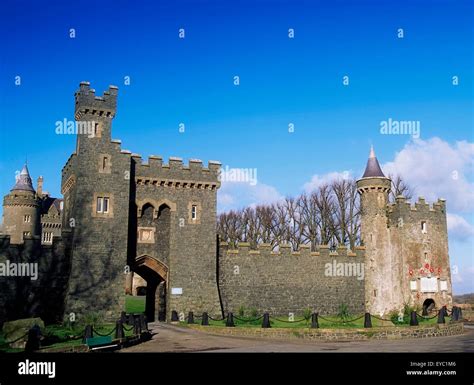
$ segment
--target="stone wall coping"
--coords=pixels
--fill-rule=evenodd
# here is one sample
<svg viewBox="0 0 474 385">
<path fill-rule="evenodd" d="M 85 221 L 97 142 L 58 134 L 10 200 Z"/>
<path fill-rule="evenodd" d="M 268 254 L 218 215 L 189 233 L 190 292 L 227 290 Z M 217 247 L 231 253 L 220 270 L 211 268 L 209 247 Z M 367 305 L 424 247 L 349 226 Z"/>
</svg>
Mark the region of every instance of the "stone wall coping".
<svg viewBox="0 0 474 385">
<path fill-rule="evenodd" d="M 259 328 L 245 327 L 205 326 L 189 324 L 186 326 L 210 334 L 217 334 L 262 337 L 266 338 L 316 340 L 323 340 L 338 341 L 342 340 L 395 339 L 438 337 L 456 335 L 460 335 L 464 333 L 464 324 L 461 322 L 449 324 L 439 324 L 420 326 L 415 327 L 411 326 L 402 327 L 398 326 L 393 326 L 366 328 L 343 329 L 299 328 Z"/>
</svg>

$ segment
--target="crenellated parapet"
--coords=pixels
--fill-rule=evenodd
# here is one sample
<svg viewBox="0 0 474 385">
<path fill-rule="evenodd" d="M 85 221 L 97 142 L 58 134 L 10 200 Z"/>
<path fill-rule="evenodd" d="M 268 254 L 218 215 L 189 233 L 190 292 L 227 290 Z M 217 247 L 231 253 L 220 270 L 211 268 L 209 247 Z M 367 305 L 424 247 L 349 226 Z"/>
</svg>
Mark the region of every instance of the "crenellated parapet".
<svg viewBox="0 0 474 385">
<path fill-rule="evenodd" d="M 208 161 L 208 167 L 204 167 L 202 160 L 192 159 L 189 161 L 188 165 L 184 164 L 182 158 L 171 157 L 167 163 L 163 163 L 162 157 L 158 156 L 150 156 L 147 162 L 144 162 L 139 154 L 133 154 L 131 155 L 135 168 L 135 181 L 137 186 L 151 186 L 169 188 L 167 187 L 188 189 L 192 188 L 201 189 L 216 190 L 220 187 L 219 174 L 221 163 L 214 161 Z"/>
<path fill-rule="evenodd" d="M 95 90 L 90 88 L 90 82 L 81 82 L 79 90 L 75 94 L 75 116 L 76 120 L 80 120 L 85 115 L 91 115 L 101 117 L 114 118 L 116 111 L 117 101 L 118 87 L 110 85 L 108 90 L 104 92 L 102 96 L 95 96 Z"/>
<path fill-rule="evenodd" d="M 436 221 L 446 221 L 446 201 L 443 199 L 438 199 L 438 201 L 431 204 L 426 202 L 424 197 L 419 197 L 417 201 L 413 204 L 408 202 L 406 198 L 402 196 L 397 196 L 395 202 L 388 205 L 387 210 L 390 225 L 400 225 L 400 219 L 402 219 L 405 223 L 429 220 Z"/>
<path fill-rule="evenodd" d="M 317 251 L 311 251 L 310 245 L 301 245 L 297 251 L 293 251 L 291 245 L 287 244 L 281 244 L 274 249 L 271 244 L 267 243 L 258 244 L 256 248 L 252 248 L 249 242 L 239 242 L 236 248 L 231 248 L 227 242 L 220 242 L 220 252 L 221 256 L 240 256 L 245 255 L 260 256 L 278 256 L 291 258 L 296 256 L 326 259 L 340 257 L 344 257 L 364 258 L 365 254 L 365 246 L 356 246 L 353 251 L 344 246 L 340 246 L 333 250 L 330 249 L 329 245 L 318 245 L 316 248 Z"/>
</svg>

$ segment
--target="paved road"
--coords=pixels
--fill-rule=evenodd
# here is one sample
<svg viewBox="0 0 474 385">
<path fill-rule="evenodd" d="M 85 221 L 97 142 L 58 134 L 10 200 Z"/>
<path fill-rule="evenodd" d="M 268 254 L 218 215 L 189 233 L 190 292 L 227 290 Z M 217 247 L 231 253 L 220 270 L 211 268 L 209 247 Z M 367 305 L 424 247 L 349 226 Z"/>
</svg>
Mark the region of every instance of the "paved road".
<svg viewBox="0 0 474 385">
<path fill-rule="evenodd" d="M 200 331 L 162 323 L 152 323 L 148 325 L 154 334 L 152 340 L 145 343 L 121 350 L 127 352 L 362 352 L 474 352 L 474 327 L 466 325 L 466 334 L 458 336 L 428 338 L 420 339 L 390 340 L 338 342 L 279 340 L 256 338 L 248 338 L 231 336 L 211 335 Z"/>
</svg>

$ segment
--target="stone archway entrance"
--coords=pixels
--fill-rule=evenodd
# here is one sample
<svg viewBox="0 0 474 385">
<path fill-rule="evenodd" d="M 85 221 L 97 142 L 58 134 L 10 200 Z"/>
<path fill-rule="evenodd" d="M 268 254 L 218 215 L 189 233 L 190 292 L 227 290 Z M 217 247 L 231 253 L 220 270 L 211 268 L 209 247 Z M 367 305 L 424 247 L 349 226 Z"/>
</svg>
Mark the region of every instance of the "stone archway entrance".
<svg viewBox="0 0 474 385">
<path fill-rule="evenodd" d="M 168 267 L 156 259 L 147 255 L 143 255 L 136 259 L 132 271 L 142 277 L 146 282 L 146 286 L 145 290 L 141 289 L 144 293 L 146 297 L 145 313 L 149 322 L 158 321 L 166 321 L 167 288 L 168 274 Z"/>
<path fill-rule="evenodd" d="M 433 299 L 429 298 L 423 302 L 423 315 L 426 315 L 435 308 L 435 302 Z"/>
</svg>

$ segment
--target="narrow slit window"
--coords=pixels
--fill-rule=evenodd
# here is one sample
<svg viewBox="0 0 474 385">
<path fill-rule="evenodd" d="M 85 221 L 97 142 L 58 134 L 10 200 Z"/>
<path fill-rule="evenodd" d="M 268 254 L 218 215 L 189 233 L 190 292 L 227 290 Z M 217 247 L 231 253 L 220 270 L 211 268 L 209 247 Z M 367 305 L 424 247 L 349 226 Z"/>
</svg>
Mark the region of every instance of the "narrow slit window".
<svg viewBox="0 0 474 385">
<path fill-rule="evenodd" d="M 103 200 L 103 211 L 104 213 L 108 213 L 109 211 L 109 199 L 108 197 L 104 197 Z"/>
<path fill-rule="evenodd" d="M 193 220 L 197 220 L 197 205 L 192 205 L 191 212 L 191 219 Z"/>
<path fill-rule="evenodd" d="M 422 221 L 421 224 L 421 229 L 422 233 L 427 233 L 427 225 L 426 221 Z"/>
<path fill-rule="evenodd" d="M 96 210 L 98 213 L 102 213 L 103 211 L 103 199 L 102 197 L 98 197 L 97 199 L 97 203 Z"/>
</svg>

